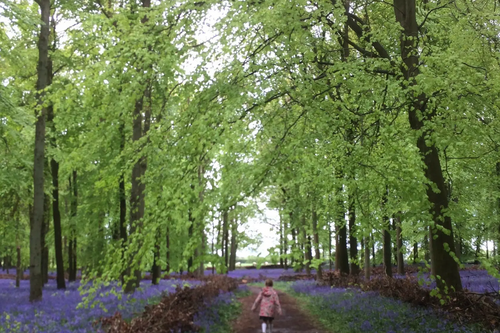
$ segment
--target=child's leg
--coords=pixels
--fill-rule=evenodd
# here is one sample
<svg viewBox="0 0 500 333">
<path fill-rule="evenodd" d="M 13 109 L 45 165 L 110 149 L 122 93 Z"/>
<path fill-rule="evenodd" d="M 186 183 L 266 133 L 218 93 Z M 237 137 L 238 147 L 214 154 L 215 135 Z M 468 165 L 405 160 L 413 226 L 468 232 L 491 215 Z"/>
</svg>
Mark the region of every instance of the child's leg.
<svg viewBox="0 0 500 333">
<path fill-rule="evenodd" d="M 266 333 L 267 322 L 268 321 L 263 319 L 262 328 L 262 332 L 265 333 Z"/>
<path fill-rule="evenodd" d="M 263 319 L 262 327 L 263 333 L 270 332 L 272 320 L 271 320 L 267 318 L 263 318 L 262 321 Z M 266 329 L 267 327 L 267 331 Z"/>
<path fill-rule="evenodd" d="M 272 333 L 273 325 L 273 319 L 270 319 L 268 324 L 269 332 L 270 333 Z"/>
</svg>

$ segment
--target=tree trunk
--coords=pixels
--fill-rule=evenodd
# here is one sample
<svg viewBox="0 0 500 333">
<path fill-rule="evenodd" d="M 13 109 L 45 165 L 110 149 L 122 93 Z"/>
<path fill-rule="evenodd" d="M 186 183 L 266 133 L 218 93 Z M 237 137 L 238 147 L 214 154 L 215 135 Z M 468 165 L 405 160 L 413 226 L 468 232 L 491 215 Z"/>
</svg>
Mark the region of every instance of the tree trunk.
<svg viewBox="0 0 500 333">
<path fill-rule="evenodd" d="M 77 172 L 78 171 L 74 170 L 70 179 L 70 191 L 72 191 L 71 211 L 72 227 L 70 233 L 70 238 L 68 250 L 69 250 L 68 256 L 69 266 L 69 282 L 76 281 L 77 271 L 77 238 L 76 229 L 74 225 L 77 214 L 78 200 L 77 177 Z"/>
<path fill-rule="evenodd" d="M 375 244 L 374 237 L 373 233 L 371 233 L 371 237 L 372 253 L 373 261 L 372 266 L 375 267 L 376 265 L 376 255 Z"/>
<path fill-rule="evenodd" d="M 387 276 L 392 277 L 392 258 L 391 260 L 392 252 L 392 244 L 390 231 L 391 225 L 390 220 L 386 213 L 384 212 L 383 221 L 384 225 L 383 236 L 383 261 L 384 271 Z M 388 198 L 387 200 L 389 190 L 387 186 L 383 195 L 382 202 L 383 210 L 385 211 L 387 208 L 387 204 Z"/>
<path fill-rule="evenodd" d="M 190 208 L 188 214 L 188 218 L 190 225 L 188 231 L 188 239 L 191 240 L 195 237 L 193 236 L 194 230 L 194 219 L 192 215 L 191 209 Z M 188 259 L 187 266 L 187 273 L 192 272 L 193 263 L 194 259 L 193 257 L 193 253 L 191 253 Z"/>
<path fill-rule="evenodd" d="M 349 274 L 349 266 L 347 246 L 347 229 L 346 225 L 345 216 L 344 201 L 342 197 L 342 191 L 343 189 L 341 185 L 337 192 L 337 210 L 336 235 L 336 268 L 343 274 Z M 340 175 L 339 173 L 338 178 L 343 178 L 341 173 Z"/>
<path fill-rule="evenodd" d="M 404 266 L 403 247 L 403 244 L 401 222 L 400 214 L 397 215 L 399 216 L 394 217 L 394 222 L 396 227 L 397 247 L 397 272 L 400 276 L 405 274 Z"/>
<path fill-rule="evenodd" d="M 329 252 L 329 269 L 331 272 L 333 268 L 332 251 L 332 233 L 331 222 L 328 222 L 328 230 L 329 242 L 328 246 Z"/>
<path fill-rule="evenodd" d="M 369 280 L 371 275 L 370 258 L 370 237 L 365 237 L 364 242 L 364 269 L 365 279 L 368 280 Z"/>
<path fill-rule="evenodd" d="M 354 198 L 350 198 L 349 217 L 349 244 L 350 266 L 350 275 L 358 275 L 360 271 L 358 260 L 357 238 L 355 236 L 356 212 L 355 214 Z"/>
<path fill-rule="evenodd" d="M 418 255 L 418 242 L 415 242 L 413 246 L 413 263 L 415 264 L 417 263 Z"/>
<path fill-rule="evenodd" d="M 46 108 L 44 105 L 44 90 L 48 85 L 49 72 L 48 64 L 49 60 L 50 10 L 50 0 L 37 0 L 41 14 L 41 19 L 40 32 L 38 40 L 38 51 L 37 82 L 36 86 L 37 92 L 37 117 L 35 133 L 34 163 L 33 167 L 34 173 L 34 177 L 33 221 L 30 231 L 30 301 L 38 301 L 42 299 L 43 276 L 42 275 L 42 240 L 44 212 L 44 170 L 45 156 Z"/>
<path fill-rule="evenodd" d="M 287 270 L 288 268 L 288 256 L 287 258 L 288 250 L 288 240 L 287 236 L 288 224 L 286 220 L 287 219 L 283 219 L 283 245 L 284 263 L 284 269 Z"/>
<path fill-rule="evenodd" d="M 56 261 L 57 277 L 56 275 L 57 285 L 57 289 L 66 289 L 65 282 L 64 260 L 63 255 L 62 240 L 61 217 L 59 206 L 59 163 L 52 157 L 50 161 L 53 188 L 52 193 L 52 213 L 54 228 L 54 240 Z M 55 139 L 56 131 L 53 121 L 54 117 L 53 105 L 49 105 L 47 109 L 47 121 L 52 130 L 52 137 L 50 141 L 52 146 L 56 148 L 56 137 Z M 52 63 L 49 59 L 49 84 L 52 80 Z"/>
<path fill-rule="evenodd" d="M 50 229 L 50 222 L 51 218 L 50 209 L 51 204 L 49 196 L 45 195 L 44 198 L 44 216 L 42 230 L 42 280 L 44 284 L 48 283 L 49 265 L 49 249 L 48 245 L 46 241 L 46 237 Z"/>
<path fill-rule="evenodd" d="M 431 134 L 430 130 L 423 130 L 426 122 L 432 122 L 436 111 L 427 109 L 428 96 L 422 93 L 415 98 L 411 96 L 412 104 L 408 112 L 410 127 L 419 134 L 417 145 L 425 165 L 425 177 L 439 190 L 435 192 L 430 184 L 427 187 L 427 196 L 431 206 L 431 212 L 434 224 L 440 228 L 433 227 L 430 232 L 437 238 L 431 237 L 430 242 L 432 249 L 431 255 L 432 265 L 435 269 L 435 274 L 442 278 L 437 280 L 437 288 L 444 289 L 445 285 L 459 291 L 463 290 L 458 266 L 450 252 L 455 252 L 453 232 L 451 218 L 443 213 L 448 210 L 448 190 L 445 184 L 438 151 L 434 143 L 427 144 L 428 138 Z M 400 67 L 406 81 L 403 84 L 403 88 L 416 85 L 416 78 L 419 74 L 419 53 L 418 36 L 419 27 L 416 18 L 416 0 L 394 0 L 394 8 L 396 20 L 401 24 L 403 31 L 401 38 L 401 56 L 405 66 Z M 445 228 L 448 232 L 442 232 Z"/>
<path fill-rule="evenodd" d="M 433 245 L 432 241 L 429 241 L 429 250 L 431 271 L 431 275 L 436 275 L 435 265 L 435 261 L 432 258 L 433 249 Z M 433 235 L 431 229 L 431 227 L 428 228 L 429 240 L 431 240 L 433 239 Z"/>
<path fill-rule="evenodd" d="M 17 256 L 16 267 L 16 287 L 19 288 L 20 286 L 20 281 L 22 277 L 23 273 L 21 265 L 21 248 L 18 244 L 16 247 Z"/>
<path fill-rule="evenodd" d="M 234 271 L 236 268 L 236 262 L 237 242 L 237 223 L 236 219 L 232 219 L 231 230 L 231 238 L 230 255 L 229 266 L 229 270 Z"/>
<path fill-rule="evenodd" d="M 152 278 L 152 284 L 154 285 L 158 285 L 161 277 L 161 266 L 159 265 L 160 255 L 160 239 L 161 233 L 157 232 L 155 239 L 155 243 L 153 255 L 153 262 L 151 274 Z"/>
<path fill-rule="evenodd" d="M 306 230 L 306 218 L 305 214 L 302 214 L 301 219 L 301 235 L 302 233 L 301 239 L 303 247 L 303 255 L 302 259 L 305 263 L 306 274 L 310 274 L 311 270 L 310 266 L 311 258 L 311 251 L 310 247 L 311 245 Z"/>
<path fill-rule="evenodd" d="M 280 236 L 279 242 L 280 246 L 279 247 L 279 251 L 280 255 L 279 258 L 280 264 L 280 268 L 284 268 L 284 262 L 283 258 L 284 252 L 284 244 L 283 225 L 283 221 L 281 209 L 280 209 L 278 213 L 279 213 L 279 238 Z"/>
<path fill-rule="evenodd" d="M 130 209 L 130 235 L 141 234 L 143 227 L 143 222 L 145 207 L 145 184 L 142 178 L 144 177 L 147 169 L 147 158 L 140 147 L 138 152 L 139 158 L 135 163 L 132 170 Z M 151 89 L 147 81 L 144 92 L 135 103 L 133 112 L 132 133 L 132 141 L 137 144 L 149 131 L 151 119 L 151 104 L 150 106 Z M 132 293 L 139 287 L 142 273 L 139 268 L 140 266 L 140 259 L 135 257 L 138 255 L 135 252 L 129 260 L 129 269 L 126 271 L 130 273 L 133 267 L 134 270 L 125 285 L 124 290 L 125 293 Z M 151 6 L 151 0 L 142 0 L 142 8 L 148 8 Z M 140 21 L 144 24 L 149 19 L 145 16 Z M 139 238 L 137 241 L 142 242 Z M 139 244 L 138 248 L 142 247 Z"/>
<path fill-rule="evenodd" d="M 292 254 L 291 259 L 291 265 L 294 266 L 295 260 L 295 256 L 297 245 L 297 239 L 296 230 L 294 226 L 292 224 L 291 226 L 292 243 L 291 250 L 292 251 L 291 254 Z M 292 217 L 292 213 L 290 213 L 291 219 Z"/>
<path fill-rule="evenodd" d="M 341 221 L 337 223 L 344 223 L 342 224 L 337 224 L 337 233 L 336 256 L 336 268 L 343 274 L 349 274 L 349 270 L 348 255 L 346 240 L 347 236 L 347 231 L 345 221 Z"/>
<path fill-rule="evenodd" d="M 229 224 L 228 210 L 226 209 L 223 214 L 223 247 L 224 267 L 224 272 L 227 272 L 228 268 L 229 256 L 229 244 L 228 246 L 229 240 L 229 228 L 228 224 Z"/>
<path fill-rule="evenodd" d="M 318 225 L 318 218 L 317 213 L 313 205 L 312 214 L 312 218 L 313 236 L 315 251 L 315 259 L 317 260 L 321 259 L 320 246 L 319 238 Z M 323 280 L 322 269 L 321 264 L 318 264 L 316 281 L 321 281 Z"/>
</svg>

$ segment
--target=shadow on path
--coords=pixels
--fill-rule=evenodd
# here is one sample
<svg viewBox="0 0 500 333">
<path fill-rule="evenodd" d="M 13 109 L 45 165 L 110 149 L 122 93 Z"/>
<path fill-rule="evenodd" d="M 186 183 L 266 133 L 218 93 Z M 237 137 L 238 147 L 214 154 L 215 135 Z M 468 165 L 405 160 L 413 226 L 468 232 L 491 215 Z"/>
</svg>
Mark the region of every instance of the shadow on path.
<svg viewBox="0 0 500 333">
<path fill-rule="evenodd" d="M 294 333 L 298 332 L 309 333 L 326 333 L 328 332 L 319 328 L 319 323 L 314 323 L 311 317 L 306 314 L 302 311 L 294 298 L 276 289 L 279 297 L 283 313 L 283 315 L 275 317 L 273 331 L 273 333 Z M 233 325 L 233 332 L 240 333 L 262 333 L 261 324 L 262 322 L 259 320 L 258 311 L 252 313 L 251 308 L 261 288 L 252 286 L 249 288 L 252 294 L 239 300 L 242 304 L 242 313 Z"/>
</svg>

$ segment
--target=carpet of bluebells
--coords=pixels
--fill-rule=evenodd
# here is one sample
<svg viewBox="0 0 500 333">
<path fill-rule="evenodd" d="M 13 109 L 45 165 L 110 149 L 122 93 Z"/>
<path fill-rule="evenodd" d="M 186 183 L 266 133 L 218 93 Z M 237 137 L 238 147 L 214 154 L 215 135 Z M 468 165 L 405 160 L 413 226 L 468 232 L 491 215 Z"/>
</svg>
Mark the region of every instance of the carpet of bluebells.
<svg viewBox="0 0 500 333">
<path fill-rule="evenodd" d="M 306 302 L 312 313 L 321 320 L 326 327 L 335 327 L 338 332 L 380 332 L 394 333 L 398 332 L 417 333 L 471 332 L 484 332 L 479 327 L 463 326 L 444 319 L 431 309 L 422 307 L 415 307 L 397 300 L 379 296 L 378 292 L 363 292 L 357 289 L 343 288 L 333 288 L 326 286 L 317 286 L 314 281 L 297 281 L 290 284 L 290 289 Z"/>
<path fill-rule="evenodd" d="M 218 333 L 231 332 L 231 321 L 241 312 L 240 303 L 236 301 L 237 298 L 251 293 L 246 285 L 241 285 L 237 291 L 222 293 L 213 300 L 205 304 L 204 308 L 194 318 L 195 325 L 201 328 L 202 332 L 207 333 L 216 332 Z"/>
<path fill-rule="evenodd" d="M 32 304 L 28 302 L 29 296 L 29 281 L 22 280 L 19 288 L 15 288 L 15 280 L 0 279 L 0 332 L 28 332 L 53 333 L 76 332 L 96 332 L 97 328 L 92 325 L 100 317 L 112 314 L 118 310 L 124 318 L 131 318 L 144 310 L 145 305 L 157 302 L 163 293 L 173 292 L 178 285 L 185 285 L 186 281 L 174 280 L 161 280 L 159 285 L 153 285 L 148 281 L 143 281 L 142 287 L 133 294 L 126 295 L 111 293 L 112 286 L 101 288 L 92 306 L 77 309 L 78 304 L 83 300 L 78 289 L 80 283 L 76 282 L 67 284 L 67 290 L 57 290 L 55 280 L 50 280 L 44 288 L 43 301 Z M 196 284 L 196 281 L 189 281 L 190 285 Z"/>
<path fill-rule="evenodd" d="M 177 286 L 194 286 L 203 283 L 193 279 L 186 280 L 172 279 L 161 280 L 159 285 L 152 285 L 150 281 L 143 281 L 140 288 L 134 294 L 128 295 L 111 293 L 112 286 L 100 288 L 94 306 L 76 308 L 82 300 L 79 290 L 79 282 L 69 283 L 66 290 L 56 290 L 55 279 L 50 279 L 44 290 L 44 296 L 41 302 L 32 304 L 28 302 L 29 294 L 29 280 L 22 280 L 20 288 L 15 288 L 15 281 L 11 279 L 0 279 L 0 333 L 13 332 L 45 333 L 82 332 L 98 332 L 99 328 L 93 324 L 103 317 L 119 312 L 124 319 L 130 319 L 139 315 L 146 305 L 158 303 L 162 295 L 174 292 Z M 380 296 L 377 292 L 363 292 L 356 289 L 323 287 L 317 286 L 310 276 L 288 270 L 273 268 L 271 269 L 241 269 L 229 272 L 228 276 L 246 282 L 262 281 L 267 278 L 283 280 L 302 274 L 304 278 L 287 285 L 290 291 L 309 304 L 316 316 L 328 327 L 335 327 L 337 332 L 483 332 L 478 327 L 461 325 L 447 320 L 433 309 L 422 307 L 415 307 L 397 300 Z M 239 310 L 235 304 L 236 295 L 243 290 L 235 292 L 225 292 L 213 299 L 195 317 L 193 322 L 205 332 L 228 332 L 230 322 Z M 499 282 L 483 270 L 465 270 L 460 272 L 464 288 L 474 293 L 487 293 L 499 290 Z M 211 271 L 207 270 L 205 275 L 212 275 Z"/>
</svg>

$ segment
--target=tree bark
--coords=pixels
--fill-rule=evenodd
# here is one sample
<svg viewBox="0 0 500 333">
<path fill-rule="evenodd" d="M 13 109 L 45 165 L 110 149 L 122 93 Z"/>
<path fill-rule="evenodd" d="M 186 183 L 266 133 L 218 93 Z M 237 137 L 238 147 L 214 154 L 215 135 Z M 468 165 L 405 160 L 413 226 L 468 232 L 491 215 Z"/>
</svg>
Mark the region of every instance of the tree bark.
<svg viewBox="0 0 500 333">
<path fill-rule="evenodd" d="M 77 271 L 77 238 L 76 229 L 74 225 L 77 214 L 78 200 L 77 177 L 77 172 L 78 171 L 74 170 L 70 179 L 70 191 L 72 192 L 71 209 L 71 219 L 73 220 L 72 225 L 73 223 L 70 233 L 70 237 L 68 249 L 69 251 L 68 255 L 69 267 L 69 275 L 68 282 L 76 281 Z"/>
<path fill-rule="evenodd" d="M 400 213 L 398 216 L 394 217 L 395 226 L 396 226 L 397 248 L 397 272 L 400 276 L 405 274 L 404 266 L 403 247 L 403 244 L 401 222 Z"/>
<path fill-rule="evenodd" d="M 356 215 L 354 203 L 354 198 L 350 198 L 349 217 L 349 244 L 350 266 L 350 275 L 358 275 L 360 271 L 358 260 L 357 238 L 355 237 L 356 219 Z"/>
<path fill-rule="evenodd" d="M 56 266 L 57 274 L 56 278 L 57 284 L 57 289 L 66 289 L 65 280 L 64 260 L 63 256 L 62 239 L 61 216 L 59 206 L 59 163 L 52 157 L 50 161 L 53 188 L 52 193 L 52 213 L 54 228 L 54 239 L 56 262 Z M 52 147 L 56 148 L 57 145 L 55 136 L 56 134 L 56 129 L 54 123 L 54 114 L 53 105 L 49 105 L 47 109 L 47 120 L 52 131 L 52 136 L 50 140 Z M 52 80 L 52 61 L 49 59 L 49 84 Z"/>
<path fill-rule="evenodd" d="M 16 268 L 16 287 L 19 288 L 20 286 L 20 281 L 22 277 L 23 273 L 21 265 L 21 249 L 20 245 L 17 245 L 16 248 L 17 255 Z"/>
<path fill-rule="evenodd" d="M 328 222 L 328 230 L 329 242 L 328 246 L 329 252 L 329 270 L 331 271 L 333 268 L 332 251 L 332 231 L 331 222 Z"/>
<path fill-rule="evenodd" d="M 313 205 L 312 214 L 312 215 L 313 238 L 315 251 L 315 259 L 317 260 L 321 259 L 320 246 L 319 238 L 318 225 L 318 218 L 317 213 Z M 317 270 L 317 281 L 322 281 L 323 279 L 322 269 L 321 264 L 319 264 Z"/>
<path fill-rule="evenodd" d="M 280 268 L 284 268 L 284 262 L 283 258 L 284 252 L 284 245 L 283 226 L 283 221 L 281 209 L 278 211 L 279 215 L 279 238 L 280 236 L 279 242 L 280 246 L 279 247 L 279 251 L 280 255 L 279 258 L 280 264 Z"/>
<path fill-rule="evenodd" d="M 370 237 L 365 237 L 364 242 L 364 269 L 365 279 L 368 280 L 369 280 L 371 275 L 370 258 Z"/>
<path fill-rule="evenodd" d="M 224 266 L 224 270 L 226 273 L 228 269 L 229 253 L 229 244 L 228 246 L 229 240 L 229 228 L 228 224 L 229 224 L 228 210 L 226 209 L 223 214 L 223 250 Z"/>
<path fill-rule="evenodd" d="M 37 117 L 35 133 L 34 164 L 34 177 L 33 221 L 30 231 L 30 301 L 38 301 L 42 299 L 42 289 L 43 285 L 41 252 L 42 254 L 42 228 L 44 216 L 44 171 L 45 155 L 46 107 L 43 105 L 44 101 L 44 90 L 48 85 L 49 40 L 50 30 L 49 22 L 50 14 L 50 0 L 37 0 L 40 10 L 42 23 L 40 27 L 40 32 L 38 40 L 38 46 L 37 85 Z"/>
<path fill-rule="evenodd" d="M 132 171 L 130 207 L 130 235 L 138 235 L 142 232 L 145 207 L 145 187 L 144 178 L 147 168 L 147 158 L 142 151 L 142 147 L 140 147 L 138 153 L 140 158 L 135 162 Z M 150 103 L 151 89 L 147 81 L 144 92 L 135 103 L 133 112 L 132 131 L 132 140 L 136 145 L 148 132 L 150 127 L 151 117 L 151 105 L 144 105 Z M 134 253 L 129 261 L 129 266 L 127 273 L 132 272 L 132 266 L 134 266 L 134 272 L 130 274 L 124 288 L 124 293 L 132 293 L 139 287 L 142 273 L 139 268 L 140 266 L 140 259 L 136 257 L 138 253 Z M 151 0 L 142 0 L 142 8 L 149 8 L 151 5 Z M 141 20 L 142 25 L 148 21 L 148 17 L 144 16 Z M 137 241 L 142 242 L 139 238 Z"/>
<path fill-rule="evenodd" d="M 310 240 L 308 237 L 306 230 L 306 218 L 305 214 L 302 214 L 301 219 L 301 229 L 302 237 L 301 237 L 303 248 L 303 260 L 305 263 L 306 274 L 310 274 L 311 270 L 310 266 L 311 260 L 311 248 Z"/>
<path fill-rule="evenodd" d="M 342 197 L 342 191 L 343 189 L 341 185 L 337 192 L 337 207 L 336 238 L 336 268 L 343 274 L 349 274 L 349 266 L 347 246 L 347 229 L 346 225 L 345 216 L 344 201 Z M 337 178 L 342 179 L 343 177 L 340 172 Z"/>
<path fill-rule="evenodd" d="M 237 220 L 233 218 L 231 226 L 231 238 L 230 255 L 229 266 L 229 270 L 234 271 L 236 268 L 236 262 L 237 242 Z"/>
<path fill-rule="evenodd" d="M 416 264 L 418 259 L 418 242 L 415 242 L 413 246 L 413 263 Z"/>
<path fill-rule="evenodd" d="M 392 277 L 392 258 L 391 260 L 392 252 L 392 244 L 390 230 L 390 220 L 386 213 L 384 213 L 383 221 L 384 225 L 383 236 L 383 261 L 384 271 L 387 276 Z M 388 190 L 387 188 L 383 195 L 383 207 L 385 211 L 387 204 L 387 199 Z"/>
<path fill-rule="evenodd" d="M 373 233 L 371 233 L 371 238 L 372 252 L 372 256 L 373 260 L 372 265 L 374 268 L 376 265 L 376 253 L 374 237 Z"/>
<path fill-rule="evenodd" d="M 448 190 L 445 184 L 438 151 L 434 143 L 427 144 L 426 139 L 431 133 L 429 129 L 425 128 L 426 122 L 432 123 L 436 110 L 427 110 L 427 102 L 429 98 L 422 92 L 417 98 L 411 97 L 412 104 L 408 112 L 410 127 L 419 134 L 417 141 L 417 146 L 422 156 L 425 166 L 425 175 L 429 182 L 437 187 L 438 191 L 434 192 L 431 185 L 427 185 L 427 196 L 430 203 L 434 226 L 431 229 L 431 234 L 437 238 L 431 237 L 430 242 L 432 247 L 431 258 L 436 274 L 442 278 L 437 281 L 437 288 L 444 289 L 445 285 L 459 291 L 463 290 L 458 265 L 450 254 L 455 252 L 453 232 L 451 218 L 442 213 L 448 209 Z M 401 57 L 404 63 L 401 70 L 406 81 L 402 84 L 405 90 L 407 85 L 413 86 L 417 84 L 415 79 L 419 74 L 419 46 L 417 45 L 419 28 L 416 18 L 416 0 L 394 0 L 394 9 L 396 19 L 404 29 L 401 38 Z M 441 230 L 446 228 L 447 234 Z"/>
<path fill-rule="evenodd" d="M 161 266 L 159 265 L 160 257 L 160 239 L 161 233 L 157 233 L 155 239 L 155 243 L 153 256 L 153 262 L 151 275 L 152 277 L 152 284 L 154 285 L 158 285 L 161 275 Z"/>
<path fill-rule="evenodd" d="M 50 229 L 51 212 L 50 208 L 51 204 L 49 196 L 45 195 L 44 198 L 44 216 L 42 230 L 42 279 L 44 284 L 48 283 L 49 265 L 49 249 L 48 245 L 46 241 L 46 237 Z"/>
</svg>

